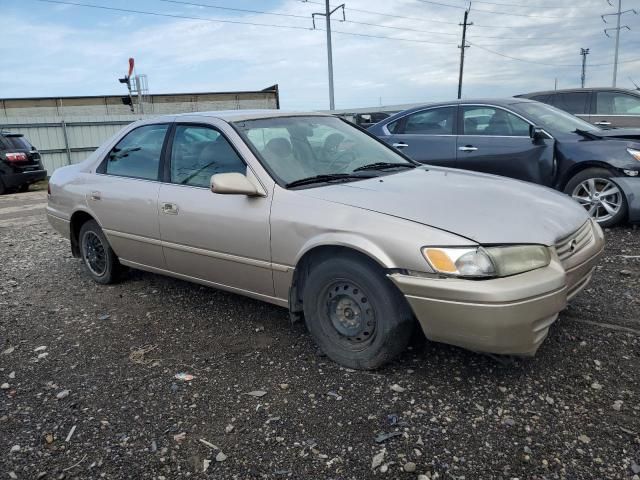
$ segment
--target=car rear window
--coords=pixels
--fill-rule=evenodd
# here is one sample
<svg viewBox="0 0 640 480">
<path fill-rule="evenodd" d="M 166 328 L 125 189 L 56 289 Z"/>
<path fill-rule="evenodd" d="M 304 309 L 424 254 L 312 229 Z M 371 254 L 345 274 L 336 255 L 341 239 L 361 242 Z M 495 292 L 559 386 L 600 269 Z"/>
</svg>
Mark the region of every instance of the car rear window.
<svg viewBox="0 0 640 480">
<path fill-rule="evenodd" d="M 22 136 L 5 136 L 4 139 L 9 148 L 20 149 L 24 149 L 31 150 L 31 144 Z"/>
</svg>

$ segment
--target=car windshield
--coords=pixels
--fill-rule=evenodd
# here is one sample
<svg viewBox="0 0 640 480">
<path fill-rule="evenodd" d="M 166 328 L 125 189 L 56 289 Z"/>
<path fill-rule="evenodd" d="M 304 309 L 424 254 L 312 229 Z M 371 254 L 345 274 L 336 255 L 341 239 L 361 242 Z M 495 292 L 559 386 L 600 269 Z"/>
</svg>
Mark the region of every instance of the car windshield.
<svg viewBox="0 0 640 480">
<path fill-rule="evenodd" d="M 536 126 L 543 128 L 553 134 L 562 133 L 560 134 L 572 133 L 577 130 L 581 130 L 591 132 L 598 134 L 602 130 L 583 120 L 564 111 L 543 103 L 523 102 L 513 105 L 513 107 L 536 124 Z"/>
<path fill-rule="evenodd" d="M 243 121 L 234 123 L 241 134 L 257 153 L 266 167 L 275 178 L 286 185 L 317 176 L 319 181 L 328 181 L 332 175 L 344 181 L 368 178 L 381 172 L 392 173 L 414 167 L 414 163 L 407 160 L 380 142 L 340 119 L 328 116 L 291 116 Z"/>
</svg>

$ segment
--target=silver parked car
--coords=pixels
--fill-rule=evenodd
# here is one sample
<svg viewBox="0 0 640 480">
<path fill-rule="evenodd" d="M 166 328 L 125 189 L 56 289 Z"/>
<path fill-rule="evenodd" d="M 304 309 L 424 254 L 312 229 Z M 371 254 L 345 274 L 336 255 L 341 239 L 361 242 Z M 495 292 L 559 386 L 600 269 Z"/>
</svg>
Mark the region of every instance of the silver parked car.
<svg viewBox="0 0 640 480">
<path fill-rule="evenodd" d="M 55 170 L 50 182 L 48 218 L 57 231 L 70 240 L 73 254 L 83 259 L 87 272 L 97 283 L 112 283 L 123 266 L 164 274 L 245 295 L 288 308 L 295 318 L 303 315 L 309 330 L 320 348 L 335 361 L 353 368 L 376 368 L 406 349 L 416 318 L 428 338 L 478 351 L 533 356 L 566 302 L 588 283 L 604 244 L 602 231 L 579 205 L 565 195 L 540 186 L 491 175 L 417 164 L 357 127 L 332 116 L 274 111 L 231 111 L 161 117 L 132 124 L 91 154 L 83 163 Z"/>
</svg>

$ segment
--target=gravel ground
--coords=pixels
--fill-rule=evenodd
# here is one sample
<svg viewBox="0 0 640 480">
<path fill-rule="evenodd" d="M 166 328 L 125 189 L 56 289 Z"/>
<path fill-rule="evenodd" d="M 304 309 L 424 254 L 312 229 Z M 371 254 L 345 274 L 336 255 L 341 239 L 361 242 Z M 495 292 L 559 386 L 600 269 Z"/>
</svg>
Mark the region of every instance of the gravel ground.
<svg viewBox="0 0 640 480">
<path fill-rule="evenodd" d="M 426 479 L 639 479 L 640 465 L 640 231 L 627 226 L 607 232 L 607 252 L 590 287 L 562 314 L 535 359 L 499 360 L 451 347 L 419 341 L 394 363 L 375 373 L 345 370 L 319 354 L 301 325 L 290 326 L 285 310 L 242 297 L 151 274 L 132 271 L 122 283 L 107 287 L 95 285 L 71 256 L 68 244 L 51 231 L 43 215 L 44 191 L 0 197 L 0 474 L 0 478 L 112 478 L 171 479 L 180 477 L 258 479 L 266 478 L 357 479 L 373 478 Z M 192 380 L 176 380 L 178 372 L 194 375 Z"/>
</svg>

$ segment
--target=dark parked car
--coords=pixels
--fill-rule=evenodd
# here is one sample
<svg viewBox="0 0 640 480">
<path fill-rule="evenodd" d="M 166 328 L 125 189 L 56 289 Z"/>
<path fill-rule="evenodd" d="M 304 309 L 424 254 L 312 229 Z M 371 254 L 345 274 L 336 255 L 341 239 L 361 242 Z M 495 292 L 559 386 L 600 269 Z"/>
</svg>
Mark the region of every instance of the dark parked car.
<svg viewBox="0 0 640 480">
<path fill-rule="evenodd" d="M 42 164 L 40 155 L 35 147 L 21 134 L 11 133 L 0 131 L 0 194 L 4 193 L 8 190 L 16 189 L 20 191 L 26 191 L 31 184 L 46 179 L 47 173 Z"/>
<path fill-rule="evenodd" d="M 549 104 L 579 117 L 602 128 L 625 127 L 640 128 L 640 92 L 622 89 L 610 88 L 581 88 L 574 89 L 555 90 L 516 95 L 520 98 L 527 98 Z"/>
<path fill-rule="evenodd" d="M 622 129 L 603 130 L 561 110 L 539 102 L 517 98 L 483 100 L 460 100 L 443 103 L 425 105 L 401 112 L 371 127 L 367 130 L 419 162 L 465 169 L 510 177 L 551 187 L 565 192 L 581 203 L 602 226 L 610 226 L 626 220 L 640 223 L 640 130 Z"/>
</svg>

